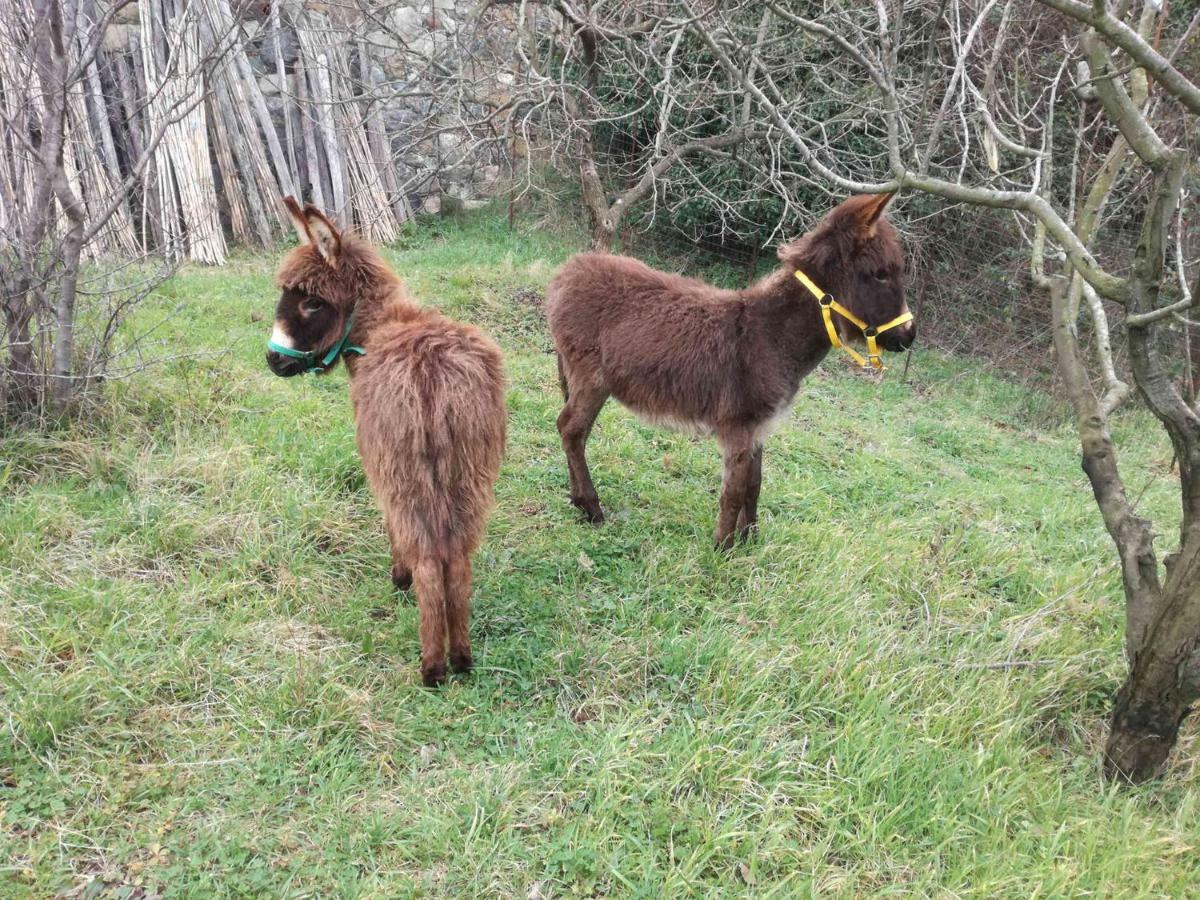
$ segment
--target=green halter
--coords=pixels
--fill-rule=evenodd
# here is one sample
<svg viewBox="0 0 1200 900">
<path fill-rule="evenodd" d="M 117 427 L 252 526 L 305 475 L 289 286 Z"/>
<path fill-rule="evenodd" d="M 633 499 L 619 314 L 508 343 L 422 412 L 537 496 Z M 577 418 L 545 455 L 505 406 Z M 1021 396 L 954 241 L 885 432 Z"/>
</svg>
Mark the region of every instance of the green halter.
<svg viewBox="0 0 1200 900">
<path fill-rule="evenodd" d="M 362 347 L 349 343 L 349 337 L 355 320 L 352 313 L 348 320 L 342 337 L 323 357 L 319 357 L 315 351 L 303 351 L 281 345 L 272 340 L 267 341 L 268 349 L 285 356 L 301 360 L 306 364 L 303 375 L 314 371 L 326 371 L 340 355 L 345 354 L 365 355 L 365 351 Z"/>
</svg>

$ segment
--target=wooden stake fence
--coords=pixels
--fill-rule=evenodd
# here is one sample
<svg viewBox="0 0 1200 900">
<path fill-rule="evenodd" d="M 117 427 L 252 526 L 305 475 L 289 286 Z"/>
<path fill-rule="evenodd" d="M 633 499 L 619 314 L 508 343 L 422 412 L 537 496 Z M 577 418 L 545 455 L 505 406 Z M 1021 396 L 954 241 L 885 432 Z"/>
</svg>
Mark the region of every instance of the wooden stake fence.
<svg viewBox="0 0 1200 900">
<path fill-rule="evenodd" d="M 143 168 L 135 188 L 122 196 L 116 212 L 83 249 L 90 257 L 112 252 L 130 257 L 150 250 L 215 265 L 227 258 L 225 230 L 236 240 L 266 246 L 291 228 L 279 199 L 289 194 L 309 199 L 376 242 L 392 241 L 412 212 L 397 177 L 390 140 L 371 94 L 382 87 L 361 35 L 348 40 L 345 25 L 333 26 L 326 14 L 286 0 L 271 0 L 265 16 L 276 44 L 265 62 L 281 88 L 273 114 L 247 52 L 244 27 L 228 0 L 139 0 L 136 25 L 130 17 L 106 27 L 115 30 L 83 72 L 67 100 L 66 174 L 89 215 L 97 215 L 127 184 L 136 165 Z M 0 111 L 13 128 L 28 136 L 41 106 L 27 86 L 35 79 L 30 60 L 20 46 L 21 23 L 32 22 L 32 0 L 0 0 L 0 15 L 10 26 L 0 38 Z M 0 233 L 10 229 L 23 204 L 18 185 L 30 182 L 30 148 L 10 139 L 0 143 Z M 80 47 L 99 37 L 104 0 L 78 0 Z M 279 36 L 290 27 L 299 42 L 297 58 L 284 59 Z M 155 134 L 164 135 L 142 163 Z"/>
</svg>

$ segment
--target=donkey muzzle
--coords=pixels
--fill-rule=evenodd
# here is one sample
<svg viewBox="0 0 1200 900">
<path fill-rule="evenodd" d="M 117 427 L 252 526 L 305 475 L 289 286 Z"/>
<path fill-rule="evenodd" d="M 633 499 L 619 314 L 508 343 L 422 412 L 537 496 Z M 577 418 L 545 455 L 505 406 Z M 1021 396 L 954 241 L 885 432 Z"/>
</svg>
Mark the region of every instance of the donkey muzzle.
<svg viewBox="0 0 1200 900">
<path fill-rule="evenodd" d="M 287 356 L 269 349 L 266 354 L 267 365 L 274 375 L 282 377 L 291 377 L 303 373 L 308 368 L 303 360 Z"/>
<path fill-rule="evenodd" d="M 887 352 L 901 352 L 907 350 L 915 342 L 917 330 L 915 321 L 911 321 L 900 327 L 879 334 L 879 341 Z"/>
</svg>

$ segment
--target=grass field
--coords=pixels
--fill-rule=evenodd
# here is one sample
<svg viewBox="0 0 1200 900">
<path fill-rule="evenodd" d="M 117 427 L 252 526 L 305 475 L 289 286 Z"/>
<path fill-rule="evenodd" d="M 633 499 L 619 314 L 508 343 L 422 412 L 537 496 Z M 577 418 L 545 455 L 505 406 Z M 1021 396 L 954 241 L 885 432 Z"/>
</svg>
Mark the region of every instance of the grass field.
<svg viewBox="0 0 1200 900">
<path fill-rule="evenodd" d="M 906 384 L 897 365 L 880 385 L 831 358 L 805 383 L 792 414 L 767 445 L 760 540 L 723 557 L 709 548 L 720 470 L 715 445 L 647 427 L 613 404 L 601 416 L 590 456 L 609 523 L 583 526 L 565 499 L 565 467 L 553 425 L 560 401 L 537 298 L 565 251 L 555 234 L 510 232 L 489 217 L 417 229 L 388 254 L 422 299 L 490 329 L 509 354 L 510 445 L 487 542 L 476 561 L 475 674 L 434 693 L 419 686 L 415 606 L 389 584 L 387 545 L 356 455 L 344 375 L 281 381 L 264 368 L 275 260 L 244 257 L 219 270 L 189 269 L 163 287 L 144 321 L 171 314 L 161 333 L 171 354 L 201 353 L 112 386 L 90 424 L 0 441 L 0 896 L 218 896 L 491 897 L 736 895 L 1183 896 L 1200 885 L 1200 779 L 1194 726 L 1188 728 L 1165 781 L 1136 791 L 1109 786 L 1098 775 L 1105 712 L 1122 674 L 1121 598 L 1110 545 L 1077 462 L 1076 441 L 1051 401 L 953 360 L 917 352 Z M 1117 423 L 1133 494 L 1169 526 L 1175 519 L 1169 449 L 1137 414 Z"/>
</svg>

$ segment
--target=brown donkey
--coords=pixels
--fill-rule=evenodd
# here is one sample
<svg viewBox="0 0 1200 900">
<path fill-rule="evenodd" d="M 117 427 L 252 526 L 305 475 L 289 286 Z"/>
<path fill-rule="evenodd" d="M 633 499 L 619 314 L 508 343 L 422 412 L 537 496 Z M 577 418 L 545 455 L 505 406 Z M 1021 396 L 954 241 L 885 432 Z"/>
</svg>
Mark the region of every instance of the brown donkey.
<svg viewBox="0 0 1200 900">
<path fill-rule="evenodd" d="M 585 447 L 595 419 L 609 395 L 650 421 L 716 436 L 725 458 L 715 544 L 724 549 L 756 527 L 763 441 L 773 421 L 786 412 L 802 380 L 835 345 L 866 338 L 871 364 L 881 369 L 877 341 L 892 352 L 908 348 L 916 336 L 903 292 L 904 257 L 895 228 L 883 216 L 891 194 L 853 196 L 828 213 L 812 231 L 777 250 L 783 267 L 741 291 L 721 290 L 697 280 L 660 272 L 628 257 L 591 253 L 579 254 L 565 264 L 549 286 L 546 317 L 556 345 L 565 405 L 557 421 L 568 463 L 571 501 L 595 524 L 604 518 L 586 461 Z"/>
<path fill-rule="evenodd" d="M 464 673 L 472 667 L 469 625 L 472 583 L 471 558 L 483 535 L 504 448 L 506 429 L 505 382 L 501 352 L 481 331 L 415 305 L 401 282 L 371 246 L 349 234 L 341 234 L 322 213 L 289 197 L 285 199 L 302 244 L 285 257 L 278 274 L 280 297 L 266 361 L 279 376 L 328 371 L 345 354 L 350 377 L 357 443 L 368 480 L 382 511 L 392 549 L 392 580 L 401 590 L 414 584 L 418 601 L 422 678 L 428 687 L 445 681 L 448 642 L 450 667 Z"/>
</svg>

